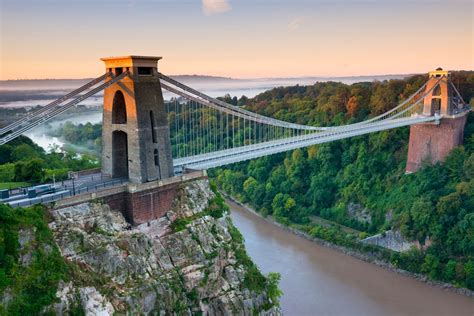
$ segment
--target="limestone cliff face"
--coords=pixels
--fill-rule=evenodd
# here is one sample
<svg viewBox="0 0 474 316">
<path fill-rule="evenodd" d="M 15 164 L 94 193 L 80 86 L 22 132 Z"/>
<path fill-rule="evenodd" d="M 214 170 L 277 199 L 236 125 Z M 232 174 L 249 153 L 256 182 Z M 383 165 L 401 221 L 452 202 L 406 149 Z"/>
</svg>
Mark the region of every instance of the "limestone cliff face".
<svg viewBox="0 0 474 316">
<path fill-rule="evenodd" d="M 267 315 L 276 315 L 280 313 L 267 294 L 267 290 L 256 290 L 246 285 L 251 277 L 248 266 L 239 257 L 238 252 L 243 250 L 243 244 L 234 236 L 236 230 L 227 213 L 220 217 L 209 211 L 209 202 L 216 198 L 205 179 L 182 185 L 174 203 L 173 209 L 160 219 L 132 228 L 120 213 L 112 211 L 105 205 L 98 203 L 87 203 L 52 211 L 53 221 L 49 224 L 62 255 L 71 267 L 71 280 L 60 284 L 57 294 L 61 301 L 51 307 L 59 314 L 64 314 L 76 309 L 83 309 L 87 315 L 136 314 L 161 314 L 250 315 L 256 313 Z"/>
</svg>

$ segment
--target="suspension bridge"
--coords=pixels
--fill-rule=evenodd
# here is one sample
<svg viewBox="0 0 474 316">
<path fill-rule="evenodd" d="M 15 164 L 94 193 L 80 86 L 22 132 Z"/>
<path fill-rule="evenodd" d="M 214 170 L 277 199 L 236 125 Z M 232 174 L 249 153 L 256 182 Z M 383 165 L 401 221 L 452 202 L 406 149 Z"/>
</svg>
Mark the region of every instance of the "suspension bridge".
<svg viewBox="0 0 474 316">
<path fill-rule="evenodd" d="M 313 126 L 284 121 L 261 115 L 204 94 L 158 71 L 157 63 L 160 57 L 127 56 L 102 59 L 106 65 L 106 73 L 47 105 L 0 129 L 0 146 L 64 113 L 92 95 L 104 90 L 102 174 L 116 178 L 125 178 L 134 183 L 143 183 L 168 178 L 185 170 L 203 170 L 305 147 L 405 126 L 422 126 L 425 130 L 437 126 L 443 137 L 451 132 L 453 138 L 441 146 L 449 148 L 459 145 L 466 114 L 470 109 L 451 80 L 449 72 L 439 69 L 430 73 L 427 81 L 405 100 L 386 112 L 360 122 L 338 126 Z M 435 132 L 412 130 L 413 142 L 410 146 L 408 164 L 412 163 L 411 171 L 415 171 L 428 155 L 436 156 L 438 137 Z M 456 122 L 449 131 L 442 127 L 445 120 Z M 168 97 L 166 101 L 162 98 L 164 90 Z"/>
</svg>

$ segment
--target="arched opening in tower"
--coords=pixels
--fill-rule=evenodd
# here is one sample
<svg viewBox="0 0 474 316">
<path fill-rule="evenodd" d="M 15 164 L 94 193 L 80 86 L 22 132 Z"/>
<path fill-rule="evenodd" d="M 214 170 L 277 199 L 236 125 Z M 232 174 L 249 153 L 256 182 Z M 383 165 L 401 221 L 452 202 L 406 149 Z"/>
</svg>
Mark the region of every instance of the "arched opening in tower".
<svg viewBox="0 0 474 316">
<path fill-rule="evenodd" d="M 121 91 L 117 91 L 114 96 L 112 108 L 112 123 L 115 124 L 126 124 L 127 120 L 126 105 L 123 93 Z"/>
<path fill-rule="evenodd" d="M 129 173 L 128 172 L 128 146 L 127 133 L 120 131 L 114 131 L 112 134 L 112 176 L 115 178 L 128 178 Z"/>
<path fill-rule="evenodd" d="M 441 109 L 441 99 L 439 98 L 433 98 L 432 101 L 431 105 L 432 109 L 432 114 L 439 113 Z"/>
</svg>

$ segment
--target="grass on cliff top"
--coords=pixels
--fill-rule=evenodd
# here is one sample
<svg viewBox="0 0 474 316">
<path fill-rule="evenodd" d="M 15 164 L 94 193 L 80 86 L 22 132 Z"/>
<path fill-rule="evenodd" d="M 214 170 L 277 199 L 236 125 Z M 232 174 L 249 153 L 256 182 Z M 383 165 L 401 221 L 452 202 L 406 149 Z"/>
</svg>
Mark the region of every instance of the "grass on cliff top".
<svg viewBox="0 0 474 316">
<path fill-rule="evenodd" d="M 35 206 L 27 208 L 14 208 L 0 203 L 0 297 L 7 291 L 12 298 L 7 307 L 0 304 L 0 314 L 17 315 L 34 315 L 39 313 L 42 309 L 55 301 L 58 282 L 67 279 L 67 267 L 54 241 L 53 236 L 47 224 L 47 214 L 43 206 Z M 30 243 L 26 245 L 23 252 L 20 247 L 19 237 L 21 232 L 28 229 L 34 232 L 34 237 Z M 26 252 L 31 254 L 31 260 L 29 264 L 21 265 L 20 258 Z"/>
<path fill-rule="evenodd" d="M 13 189 L 21 187 L 26 187 L 30 185 L 29 183 L 25 182 L 1 182 L 0 185 L 0 190 L 7 189 Z"/>
</svg>

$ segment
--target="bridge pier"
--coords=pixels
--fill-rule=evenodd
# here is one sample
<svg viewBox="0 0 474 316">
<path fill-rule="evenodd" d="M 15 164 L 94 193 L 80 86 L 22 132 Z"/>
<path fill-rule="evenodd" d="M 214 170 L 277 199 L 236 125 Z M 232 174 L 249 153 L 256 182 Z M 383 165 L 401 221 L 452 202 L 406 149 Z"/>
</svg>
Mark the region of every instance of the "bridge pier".
<svg viewBox="0 0 474 316">
<path fill-rule="evenodd" d="M 463 140 L 464 128 L 467 116 L 463 115 L 458 117 L 442 119 L 439 124 L 431 123 L 418 124 L 410 126 L 410 134 L 406 169 L 406 173 L 413 173 L 420 169 L 425 164 L 434 164 L 438 162 L 443 162 L 445 159 L 454 148 L 463 144 Z"/>
</svg>

